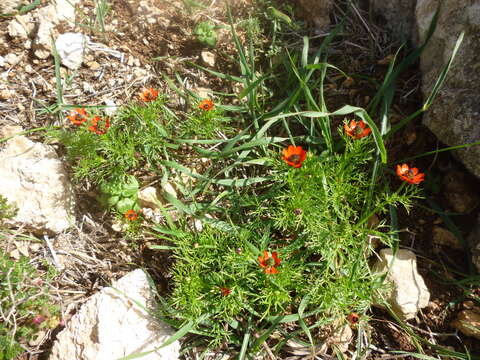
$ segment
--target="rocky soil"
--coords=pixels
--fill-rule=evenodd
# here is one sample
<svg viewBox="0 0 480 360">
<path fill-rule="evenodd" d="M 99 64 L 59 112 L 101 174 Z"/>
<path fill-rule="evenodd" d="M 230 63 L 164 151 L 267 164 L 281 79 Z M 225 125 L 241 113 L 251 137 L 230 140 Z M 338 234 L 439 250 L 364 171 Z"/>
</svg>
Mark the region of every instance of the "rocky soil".
<svg viewBox="0 0 480 360">
<path fill-rule="evenodd" d="M 221 90 L 235 91 L 227 82 L 205 74 L 188 64 L 193 62 L 225 72 L 238 72 L 232 57 L 234 50 L 224 7 L 213 0 L 208 8 L 188 9 L 183 1 L 143 0 L 114 0 L 103 22 L 93 0 L 58 0 L 54 3 L 44 0 L 38 6 L 21 15 L 0 17 L 0 138 L 11 138 L 0 143 L 0 194 L 17 204 L 19 211 L 7 224 L 11 231 L 0 232 L 2 249 L 14 259 L 21 255 L 48 260 L 59 272 L 52 294 L 52 300 L 61 306 L 62 319 L 54 330 L 39 332 L 36 343 L 26 345 L 25 359 L 107 359 L 125 356 L 133 352 L 150 352 L 145 359 L 179 359 L 179 341 L 174 342 L 157 353 L 154 349 L 174 332 L 170 327 L 153 321 L 144 307 L 152 302 L 152 292 L 143 268 L 155 279 L 168 279 L 170 259 L 148 249 L 148 237 L 137 247 L 132 246 L 115 225 L 113 219 L 96 204 L 94 191 L 86 185 L 74 185 L 58 144 L 46 142 L 35 129 L 51 125 L 62 125 L 69 105 L 106 105 L 108 112 L 132 99 L 144 87 L 154 87 L 172 96 L 171 105 L 180 111 L 187 105 L 171 91 L 161 74 L 182 73 L 186 87 L 202 95 Z M 477 190 L 480 182 L 449 154 L 425 160 L 425 166 L 434 172 L 438 191 L 411 214 L 401 214 L 401 243 L 404 248 L 395 254 L 387 250 L 380 251 L 375 269 L 387 276 L 391 283 L 391 293 L 385 294 L 398 316 L 428 341 L 450 349 L 480 351 L 480 286 L 466 292 L 451 282 L 460 273 L 465 273 L 472 252 L 474 263 L 480 271 L 480 241 L 477 217 L 480 198 Z M 411 339 L 383 309 L 375 309 L 372 315 L 373 336 L 376 356 L 387 355 L 393 350 L 415 351 Z M 426 151 L 439 144 L 427 129 L 416 123 L 405 129 L 397 144 L 391 144 L 398 151 Z M 214 50 L 205 49 L 192 39 L 193 26 L 200 20 L 209 19 L 219 26 L 219 42 Z M 348 326 L 331 335 L 329 340 L 347 352 L 353 336 Z M 314 36 L 327 30 L 333 16 L 308 18 Z M 253 13 L 254 1 L 236 1 L 233 14 L 240 19 Z M 153 211 L 156 194 L 145 187 L 141 196 L 142 206 Z M 418 68 L 413 66 L 411 73 L 415 84 L 412 88 L 417 102 L 421 97 Z M 11 0 L 1 3 L 0 12 L 9 13 L 21 3 Z M 357 99 L 361 96 L 345 86 L 334 94 Z M 445 211 L 456 214 L 457 234 L 443 215 Z M 385 31 L 372 24 L 365 30 L 385 37 Z M 385 70 L 380 54 L 369 66 Z M 330 3 L 318 4 L 322 11 L 336 8 Z M 425 206 L 433 207 L 432 202 L 440 205 L 442 211 L 425 210 Z M 25 241 L 20 234 L 31 234 L 38 242 Z M 292 353 L 300 358 L 302 350 L 292 345 Z M 308 1 L 300 1 L 303 13 L 308 9 Z M 430 112 L 425 121 L 427 126 L 436 112 Z M 447 145 L 451 141 L 434 131 Z M 167 290 L 167 284 L 159 284 L 160 291 Z M 446 92 L 453 90 L 455 84 L 449 83 Z M 471 96 L 464 99 L 474 108 Z M 458 238 L 469 240 L 470 248 Z M 422 59 L 421 70 L 428 65 Z M 467 160 L 467 168 L 476 170 Z M 444 103 L 449 95 L 442 96 Z"/>
</svg>

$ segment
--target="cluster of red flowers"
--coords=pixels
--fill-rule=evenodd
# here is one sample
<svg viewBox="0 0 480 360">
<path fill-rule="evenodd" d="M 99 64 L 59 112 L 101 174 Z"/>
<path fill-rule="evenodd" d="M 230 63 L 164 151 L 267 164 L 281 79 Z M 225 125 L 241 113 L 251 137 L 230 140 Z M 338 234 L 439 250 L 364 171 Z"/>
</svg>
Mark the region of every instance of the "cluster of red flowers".
<svg viewBox="0 0 480 360">
<path fill-rule="evenodd" d="M 125 218 L 129 221 L 134 221 L 138 219 L 138 214 L 133 209 L 129 209 L 131 210 L 126 211 L 124 215 Z"/>
<path fill-rule="evenodd" d="M 358 323 L 360 319 L 360 317 L 357 313 L 353 312 L 348 315 L 347 320 L 348 320 L 350 324 L 354 325 Z"/>
<path fill-rule="evenodd" d="M 399 177 L 402 180 L 412 184 L 418 184 L 424 180 L 425 173 L 420 173 L 418 168 L 410 168 L 408 164 L 403 164 L 401 165 L 397 165 L 396 169 L 396 173 Z"/>
<path fill-rule="evenodd" d="M 306 158 L 306 151 L 300 146 L 289 145 L 288 148 L 283 150 L 282 155 L 282 160 L 283 160 L 289 165 L 295 168 L 297 168 L 301 167 Z"/>
<path fill-rule="evenodd" d="M 84 122 L 86 122 L 88 118 L 88 114 L 84 108 L 77 108 L 72 111 L 71 111 L 67 117 L 71 122 L 73 124 L 77 126 L 81 126 Z"/>
<path fill-rule="evenodd" d="M 150 102 L 156 100 L 158 96 L 159 91 L 152 88 L 148 88 L 148 89 L 141 90 L 143 91 L 139 94 L 140 101 L 141 100 L 145 102 Z"/>
<path fill-rule="evenodd" d="M 96 134 L 101 135 L 105 134 L 110 126 L 110 121 L 108 117 L 102 118 L 98 116 L 95 116 L 90 119 L 90 123 L 87 129 L 92 132 Z M 82 125 L 88 121 L 90 116 L 84 108 L 76 108 L 71 111 L 67 117 L 73 125 L 78 126 Z"/>
<path fill-rule="evenodd" d="M 281 261 L 278 255 L 275 251 L 271 253 L 271 258 L 268 251 L 264 249 L 263 254 L 263 256 L 259 256 L 258 258 L 259 266 L 263 268 L 264 268 L 264 272 L 267 274 L 277 274 L 278 272 L 277 267 L 280 265 Z"/>
<path fill-rule="evenodd" d="M 209 99 L 205 99 L 200 102 L 198 107 L 202 110 L 207 111 L 213 110 L 215 106 L 213 102 Z"/>
<path fill-rule="evenodd" d="M 356 139 L 360 139 L 367 136 L 371 133 L 371 129 L 367 126 L 363 120 L 357 123 L 355 120 L 351 120 L 349 124 L 345 123 L 344 125 L 344 129 L 347 135 L 351 137 L 356 140 Z"/>
<path fill-rule="evenodd" d="M 231 294 L 232 292 L 232 290 L 226 287 L 220 287 L 220 291 L 222 295 L 223 296 L 227 296 Z"/>
<path fill-rule="evenodd" d="M 289 145 L 288 148 L 283 150 L 282 155 L 282 159 L 290 166 L 297 168 L 301 167 L 306 158 L 306 151 L 300 146 Z M 402 164 L 396 166 L 396 173 L 399 177 L 402 180 L 412 184 L 418 184 L 424 180 L 425 173 L 420 173 L 418 168 L 410 168 L 408 164 Z M 344 129 L 347 135 L 355 140 L 363 138 L 367 136 L 371 133 L 371 129 L 367 126 L 363 120 L 362 120 L 357 123 L 354 119 L 349 122 L 344 124 Z"/>
</svg>

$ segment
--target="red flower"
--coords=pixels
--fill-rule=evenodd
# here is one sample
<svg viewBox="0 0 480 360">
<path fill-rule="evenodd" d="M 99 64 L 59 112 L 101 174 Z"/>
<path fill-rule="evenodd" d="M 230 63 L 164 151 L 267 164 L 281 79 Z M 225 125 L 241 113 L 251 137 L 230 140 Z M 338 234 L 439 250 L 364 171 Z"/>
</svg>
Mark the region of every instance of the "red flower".
<svg viewBox="0 0 480 360">
<path fill-rule="evenodd" d="M 83 123 L 87 121 L 87 117 L 88 115 L 85 109 L 83 108 L 77 108 L 73 110 L 72 110 L 67 117 L 71 122 L 73 124 L 77 126 L 81 126 Z"/>
<path fill-rule="evenodd" d="M 129 221 L 133 221 L 137 220 L 138 216 L 138 215 L 133 209 L 129 209 L 131 210 L 126 211 L 124 215 L 127 220 Z"/>
<path fill-rule="evenodd" d="M 287 164 L 296 168 L 297 168 L 301 167 L 303 162 L 306 158 L 306 154 L 307 154 L 305 150 L 303 150 L 301 146 L 295 146 L 291 145 L 287 147 L 289 148 L 283 150 L 282 155 L 282 160 L 284 160 Z"/>
<path fill-rule="evenodd" d="M 139 94 L 139 98 L 143 101 L 146 102 L 150 102 L 155 100 L 158 96 L 158 91 L 152 88 L 147 88 L 149 89 L 145 89 Z"/>
<path fill-rule="evenodd" d="M 108 117 L 106 118 L 101 118 L 97 116 L 91 120 L 91 124 L 92 125 L 88 126 L 88 130 L 95 133 L 99 135 L 101 135 L 105 134 L 110 126 L 110 121 Z"/>
<path fill-rule="evenodd" d="M 351 120 L 349 124 L 345 123 L 344 126 L 345 132 L 346 132 L 348 136 L 352 137 L 354 139 L 359 139 L 365 137 L 371 133 L 371 129 L 367 127 L 366 123 L 362 120 L 361 121 L 357 123 L 355 120 Z"/>
<path fill-rule="evenodd" d="M 281 261 L 278 257 L 278 256 L 277 252 L 272 252 L 271 257 L 272 261 L 273 259 L 273 265 L 271 260 L 270 262 L 270 257 L 268 251 L 264 250 L 263 255 L 264 256 L 259 256 L 258 259 L 260 267 L 265 268 L 264 272 L 267 274 L 276 274 L 279 272 L 276 268 L 280 265 Z"/>
<path fill-rule="evenodd" d="M 347 320 L 353 325 L 357 323 L 358 323 L 360 316 L 356 313 L 353 312 L 348 315 Z"/>
<path fill-rule="evenodd" d="M 220 287 L 220 291 L 223 296 L 227 296 L 231 294 L 232 290 L 228 288 L 224 287 Z"/>
<path fill-rule="evenodd" d="M 206 111 L 212 110 L 215 106 L 213 102 L 209 99 L 206 99 L 201 101 L 198 107 L 203 110 Z"/>
<path fill-rule="evenodd" d="M 399 177 L 402 180 L 412 184 L 418 184 L 424 180 L 425 173 L 420 173 L 419 172 L 418 168 L 410 168 L 407 164 L 403 164 L 401 165 L 397 165 L 396 169 L 396 173 Z"/>
</svg>

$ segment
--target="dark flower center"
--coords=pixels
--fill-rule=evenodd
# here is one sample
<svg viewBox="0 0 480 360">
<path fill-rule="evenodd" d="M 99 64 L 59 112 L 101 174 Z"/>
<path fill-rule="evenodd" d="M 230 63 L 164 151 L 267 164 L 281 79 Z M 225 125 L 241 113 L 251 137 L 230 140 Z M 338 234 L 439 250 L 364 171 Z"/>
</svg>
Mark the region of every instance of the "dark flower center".
<svg viewBox="0 0 480 360">
<path fill-rule="evenodd" d="M 288 156 L 288 161 L 292 162 L 293 163 L 298 164 L 300 161 L 300 155 L 296 154 L 295 154 Z"/>
</svg>

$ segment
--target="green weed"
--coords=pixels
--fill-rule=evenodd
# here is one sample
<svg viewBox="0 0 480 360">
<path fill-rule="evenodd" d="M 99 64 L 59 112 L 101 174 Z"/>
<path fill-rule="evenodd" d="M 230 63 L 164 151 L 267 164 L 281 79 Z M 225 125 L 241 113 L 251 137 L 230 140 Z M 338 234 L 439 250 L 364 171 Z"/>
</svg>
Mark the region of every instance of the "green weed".
<svg viewBox="0 0 480 360">
<path fill-rule="evenodd" d="M 217 35 L 215 29 L 215 25 L 209 21 L 205 21 L 200 23 L 196 26 L 194 30 L 194 34 L 196 38 L 199 42 L 205 46 L 212 48 L 216 47 L 217 39 Z"/>
<path fill-rule="evenodd" d="M 18 342 L 21 338 L 23 343 L 33 338 L 36 332 L 40 329 L 57 327 L 59 321 L 59 310 L 52 302 L 48 292 L 48 284 L 55 274 L 50 270 L 41 273 L 37 271 L 35 266 L 31 264 L 27 258 L 23 257 L 17 261 L 10 260 L 7 255 L 2 253 L 0 257 L 0 315 L 1 319 L 0 326 L 0 359 L 10 360 L 24 351 Z"/>
<path fill-rule="evenodd" d="M 6 198 L 1 195 L 0 196 L 0 226 L 5 219 L 9 219 L 15 216 L 18 210 L 15 205 L 8 202 Z"/>
<path fill-rule="evenodd" d="M 171 310 L 169 315 L 184 321 L 197 319 L 202 316 L 209 317 L 199 328 L 208 328 L 211 343 L 216 345 L 239 336 L 238 330 L 231 326 L 232 322 L 239 321 L 245 325 L 249 317 L 254 329 L 264 329 L 270 319 L 297 313 L 317 313 L 309 322 L 327 324 L 346 317 L 351 311 L 365 315 L 376 291 L 382 287 L 382 282 L 369 270 L 369 259 L 374 250 L 369 238 L 373 237 L 391 246 L 391 239 L 386 227 L 371 229 L 361 211 L 367 200 L 369 184 L 368 168 L 374 159 L 374 147 L 371 138 L 354 141 L 346 139 L 345 152 L 331 156 L 310 151 L 301 168 L 293 168 L 278 160 L 278 154 L 274 153 L 270 162 L 273 166 L 272 185 L 254 196 L 241 194 L 241 206 L 226 205 L 221 218 L 229 218 L 234 227 L 228 232 L 208 227 L 198 234 L 184 233 L 173 237 L 175 263 L 173 281 L 175 285 L 170 301 Z M 373 201 L 376 214 L 385 213 L 389 207 L 399 204 L 410 206 L 413 198 L 418 195 L 418 187 L 401 187 L 400 191 L 392 194 L 382 190 L 380 183 Z M 269 259 L 263 268 L 259 257 L 264 257 L 264 251 L 268 251 Z M 275 267 L 271 255 L 277 253 L 281 263 Z M 298 315 L 294 321 L 304 321 L 304 316 Z M 270 273 L 273 266 L 278 273 Z"/>
</svg>

